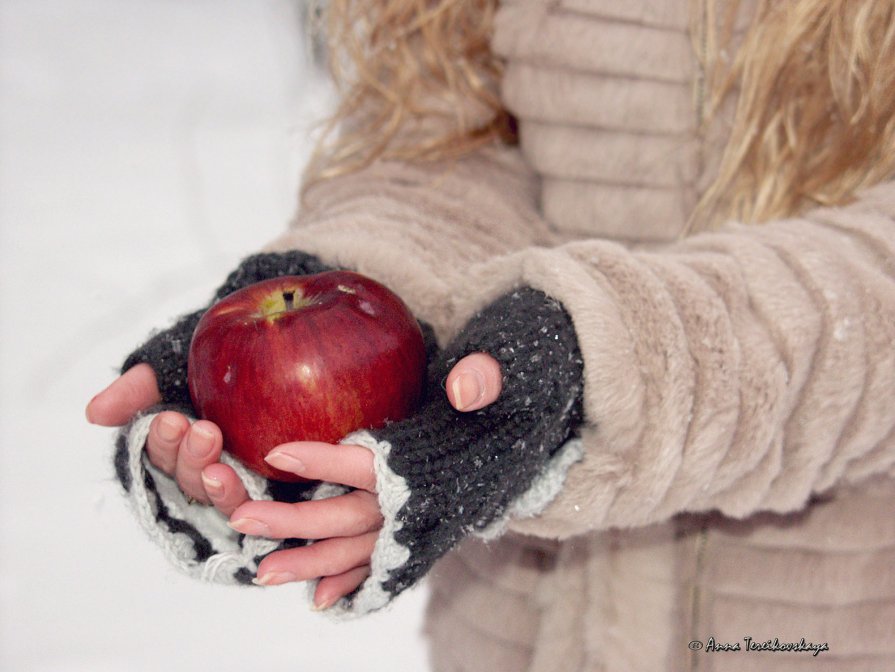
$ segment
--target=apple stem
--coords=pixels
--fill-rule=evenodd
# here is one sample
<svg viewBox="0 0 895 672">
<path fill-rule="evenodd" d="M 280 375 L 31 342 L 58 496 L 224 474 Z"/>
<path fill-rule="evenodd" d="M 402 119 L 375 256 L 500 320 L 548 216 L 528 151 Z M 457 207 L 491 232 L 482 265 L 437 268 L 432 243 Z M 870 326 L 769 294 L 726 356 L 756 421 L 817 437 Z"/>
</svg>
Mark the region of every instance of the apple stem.
<svg viewBox="0 0 895 672">
<path fill-rule="evenodd" d="M 283 296 L 285 305 L 285 309 L 288 311 L 292 310 L 294 306 L 294 291 L 284 291 Z"/>
</svg>

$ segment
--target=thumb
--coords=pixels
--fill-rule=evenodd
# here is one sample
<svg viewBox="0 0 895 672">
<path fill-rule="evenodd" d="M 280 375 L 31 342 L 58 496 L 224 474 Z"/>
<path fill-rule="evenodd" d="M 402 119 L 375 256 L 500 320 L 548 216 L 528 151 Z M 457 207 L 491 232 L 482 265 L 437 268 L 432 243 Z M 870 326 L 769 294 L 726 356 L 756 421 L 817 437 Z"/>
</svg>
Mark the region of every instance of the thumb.
<svg viewBox="0 0 895 672">
<path fill-rule="evenodd" d="M 109 386 L 94 397 L 87 405 L 86 416 L 89 423 L 106 426 L 121 426 L 127 424 L 136 413 L 161 401 L 155 374 L 148 364 L 143 363 L 135 366 L 114 380 Z"/>
<path fill-rule="evenodd" d="M 502 374 L 500 364 L 491 356 L 485 353 L 480 352 L 471 354 L 463 358 L 453 367 L 446 380 L 446 390 L 449 401 L 456 410 L 466 412 L 478 410 L 496 401 L 502 391 Z"/>
</svg>

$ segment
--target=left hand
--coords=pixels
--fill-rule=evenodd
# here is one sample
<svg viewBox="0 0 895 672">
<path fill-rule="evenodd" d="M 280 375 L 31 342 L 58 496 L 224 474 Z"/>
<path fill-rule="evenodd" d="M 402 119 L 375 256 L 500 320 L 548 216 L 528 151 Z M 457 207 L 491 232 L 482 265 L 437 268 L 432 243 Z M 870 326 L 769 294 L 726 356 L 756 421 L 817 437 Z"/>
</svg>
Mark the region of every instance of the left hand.
<svg viewBox="0 0 895 672">
<path fill-rule="evenodd" d="M 352 592 L 369 576 L 371 558 L 383 519 L 378 503 L 372 452 L 362 446 L 313 442 L 294 442 L 277 446 L 265 459 L 274 467 L 309 479 L 344 485 L 355 489 L 347 494 L 323 500 L 293 503 L 245 500 L 232 511 L 229 524 L 238 531 L 276 539 L 297 538 L 316 540 L 314 544 L 270 553 L 260 564 L 255 582 L 261 585 L 274 585 L 320 578 L 314 598 L 317 609 L 325 609 Z M 445 389 L 448 400 L 456 410 L 466 412 L 478 410 L 496 401 L 502 390 L 501 365 L 492 357 L 484 353 L 473 353 L 458 361 L 446 378 Z M 238 479 L 232 469 L 220 463 L 206 467 L 203 476 L 220 482 L 225 492 L 236 490 Z"/>
</svg>

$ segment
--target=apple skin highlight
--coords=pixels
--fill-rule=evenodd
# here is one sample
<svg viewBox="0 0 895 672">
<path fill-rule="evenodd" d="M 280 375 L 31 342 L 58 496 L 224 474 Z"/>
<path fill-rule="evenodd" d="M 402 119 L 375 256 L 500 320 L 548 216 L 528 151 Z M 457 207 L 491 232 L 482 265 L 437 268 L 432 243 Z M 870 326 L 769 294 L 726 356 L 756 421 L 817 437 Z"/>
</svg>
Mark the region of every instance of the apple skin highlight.
<svg viewBox="0 0 895 672">
<path fill-rule="evenodd" d="M 201 417 L 216 423 L 223 433 L 224 449 L 253 470 L 269 479 L 294 482 L 304 479 L 276 469 L 263 461 L 268 452 L 280 444 L 301 439 L 336 443 L 354 430 L 376 428 L 412 415 L 421 401 L 426 364 L 425 347 L 419 325 L 403 301 L 386 287 L 362 275 L 346 271 L 334 271 L 307 276 L 286 276 L 257 283 L 222 298 L 203 315 L 193 335 L 188 360 L 188 384 L 192 402 Z"/>
</svg>

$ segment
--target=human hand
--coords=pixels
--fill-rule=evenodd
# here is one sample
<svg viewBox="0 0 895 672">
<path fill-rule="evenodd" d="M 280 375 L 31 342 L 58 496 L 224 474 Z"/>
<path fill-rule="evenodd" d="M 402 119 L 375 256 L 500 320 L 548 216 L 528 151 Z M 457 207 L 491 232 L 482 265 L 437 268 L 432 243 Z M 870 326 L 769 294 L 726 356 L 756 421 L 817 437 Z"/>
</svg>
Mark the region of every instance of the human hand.
<svg viewBox="0 0 895 672">
<path fill-rule="evenodd" d="M 86 408 L 86 419 L 92 424 L 110 427 L 118 427 L 126 425 L 135 415 L 162 401 L 155 373 L 147 363 L 134 366 L 118 377 L 107 387 L 95 395 L 89 402 Z"/>
<path fill-rule="evenodd" d="M 292 442 L 277 447 L 264 459 L 274 467 L 307 478 L 355 488 L 346 494 L 328 499 L 290 504 L 262 501 L 246 502 L 232 512 L 230 525 L 239 532 L 277 538 L 302 538 L 319 540 L 311 545 L 270 553 L 259 565 L 256 582 L 261 585 L 275 585 L 320 578 L 313 597 L 316 607 L 323 610 L 353 592 L 370 574 L 373 551 L 384 521 L 378 502 L 373 452 L 363 447 L 349 444 L 336 445 L 319 442 Z M 468 412 L 483 408 L 498 399 L 502 385 L 500 365 L 486 353 L 475 353 L 457 362 L 446 379 L 447 397 L 454 408 Z"/>
<path fill-rule="evenodd" d="M 182 492 L 195 501 L 212 505 L 230 519 L 230 526 L 240 532 L 261 534 L 272 539 L 298 538 L 324 540 L 314 545 L 271 553 L 260 565 L 256 582 L 265 585 L 323 577 L 316 588 L 315 603 L 322 609 L 351 591 L 368 575 L 370 563 L 357 565 L 358 553 L 369 558 L 381 520 L 373 489 L 372 454 L 364 448 L 339 446 L 334 460 L 312 446 L 299 451 L 305 464 L 302 475 L 313 480 L 326 480 L 359 489 L 340 497 L 297 504 L 250 500 L 242 481 L 229 465 L 221 463 L 222 437 L 219 427 L 208 420 L 192 422 L 183 413 L 167 410 L 156 414 L 150 425 L 145 448 L 150 461 L 156 468 L 175 479 Z M 154 372 L 148 364 L 139 364 L 120 376 L 88 403 L 86 414 L 89 421 L 102 426 L 122 426 L 161 401 Z M 269 529 L 260 529 L 256 521 L 268 520 Z"/>
<path fill-rule="evenodd" d="M 163 411 L 152 420 L 145 447 L 151 463 L 176 480 L 182 492 L 197 501 L 213 505 L 231 520 L 229 525 L 240 532 L 277 539 L 296 538 L 320 540 L 313 545 L 273 552 L 260 563 L 255 581 L 263 586 L 320 578 L 313 601 L 322 609 L 354 591 L 370 573 L 370 558 L 383 519 L 376 499 L 372 452 L 358 446 L 299 443 L 283 445 L 267 457 L 272 466 L 315 480 L 322 480 L 356 488 L 352 493 L 326 500 L 290 504 L 249 500 L 243 484 L 230 466 L 219 462 L 223 437 L 215 424 L 203 419 L 193 423 L 181 412 Z M 139 364 L 126 372 L 90 401 L 86 417 L 95 424 L 111 426 L 125 425 L 133 416 L 160 402 L 154 371 L 146 364 Z M 463 359 L 452 369 L 445 382 L 448 400 L 458 410 L 475 411 L 497 400 L 501 387 L 500 365 L 491 357 L 480 352 Z M 300 460 L 304 466 L 297 469 L 291 457 Z"/>
<path fill-rule="evenodd" d="M 413 416 L 377 429 L 356 432 L 343 441 L 369 450 L 365 468 L 375 472 L 375 488 L 382 524 L 353 561 L 370 567 L 344 589 L 356 589 L 349 602 L 340 601 L 338 610 L 361 614 L 377 610 L 422 578 L 439 558 L 470 534 L 492 538 L 502 532 L 511 518 L 535 515 L 559 492 L 567 469 L 581 456 L 579 442 L 567 442 L 581 421 L 582 361 L 573 324 L 561 304 L 534 289 L 521 288 L 502 297 L 479 312 L 430 364 L 427 399 Z M 322 446 L 334 456 L 343 446 Z M 465 369 L 474 362 L 488 368 Z"/>
<path fill-rule="evenodd" d="M 177 481 L 179 488 L 192 500 L 212 505 L 230 519 L 230 526 L 240 532 L 260 534 L 273 539 L 298 538 L 324 540 L 313 545 L 270 553 L 259 567 L 257 584 L 268 585 L 321 577 L 315 596 L 315 604 L 322 609 L 355 589 L 369 572 L 369 561 L 365 565 L 356 558 L 370 557 L 377 532 L 382 523 L 375 497 L 371 453 L 364 448 L 339 446 L 333 460 L 311 444 L 296 449 L 305 465 L 301 475 L 314 480 L 325 480 L 356 488 L 353 492 L 332 499 L 291 504 L 250 500 L 242 482 L 230 466 L 221 462 L 222 436 L 218 427 L 210 421 L 199 420 L 192 424 L 185 414 L 169 410 L 158 413 L 152 420 L 146 442 L 147 455 L 154 466 Z M 121 426 L 161 401 L 154 372 L 147 364 L 140 364 L 128 370 L 89 402 L 86 413 L 89 422 L 105 426 Z M 275 466 L 284 460 L 288 471 L 295 471 L 294 462 L 275 455 L 271 463 Z M 260 521 L 267 521 L 268 529 L 259 528 Z M 289 444 L 279 455 L 289 455 Z"/>
<path fill-rule="evenodd" d="M 202 419 L 192 424 L 187 416 L 179 412 L 167 410 L 159 413 L 153 418 L 146 442 L 146 450 L 151 463 L 159 469 L 176 480 L 181 490 L 189 497 L 204 504 L 214 504 L 223 514 L 228 515 L 247 498 L 244 487 L 233 469 L 219 462 L 222 449 L 222 435 L 214 423 Z M 146 363 L 136 365 L 117 378 L 89 402 L 86 411 L 88 422 L 104 426 L 124 426 L 138 414 L 161 402 L 161 397 L 153 369 Z"/>
</svg>

